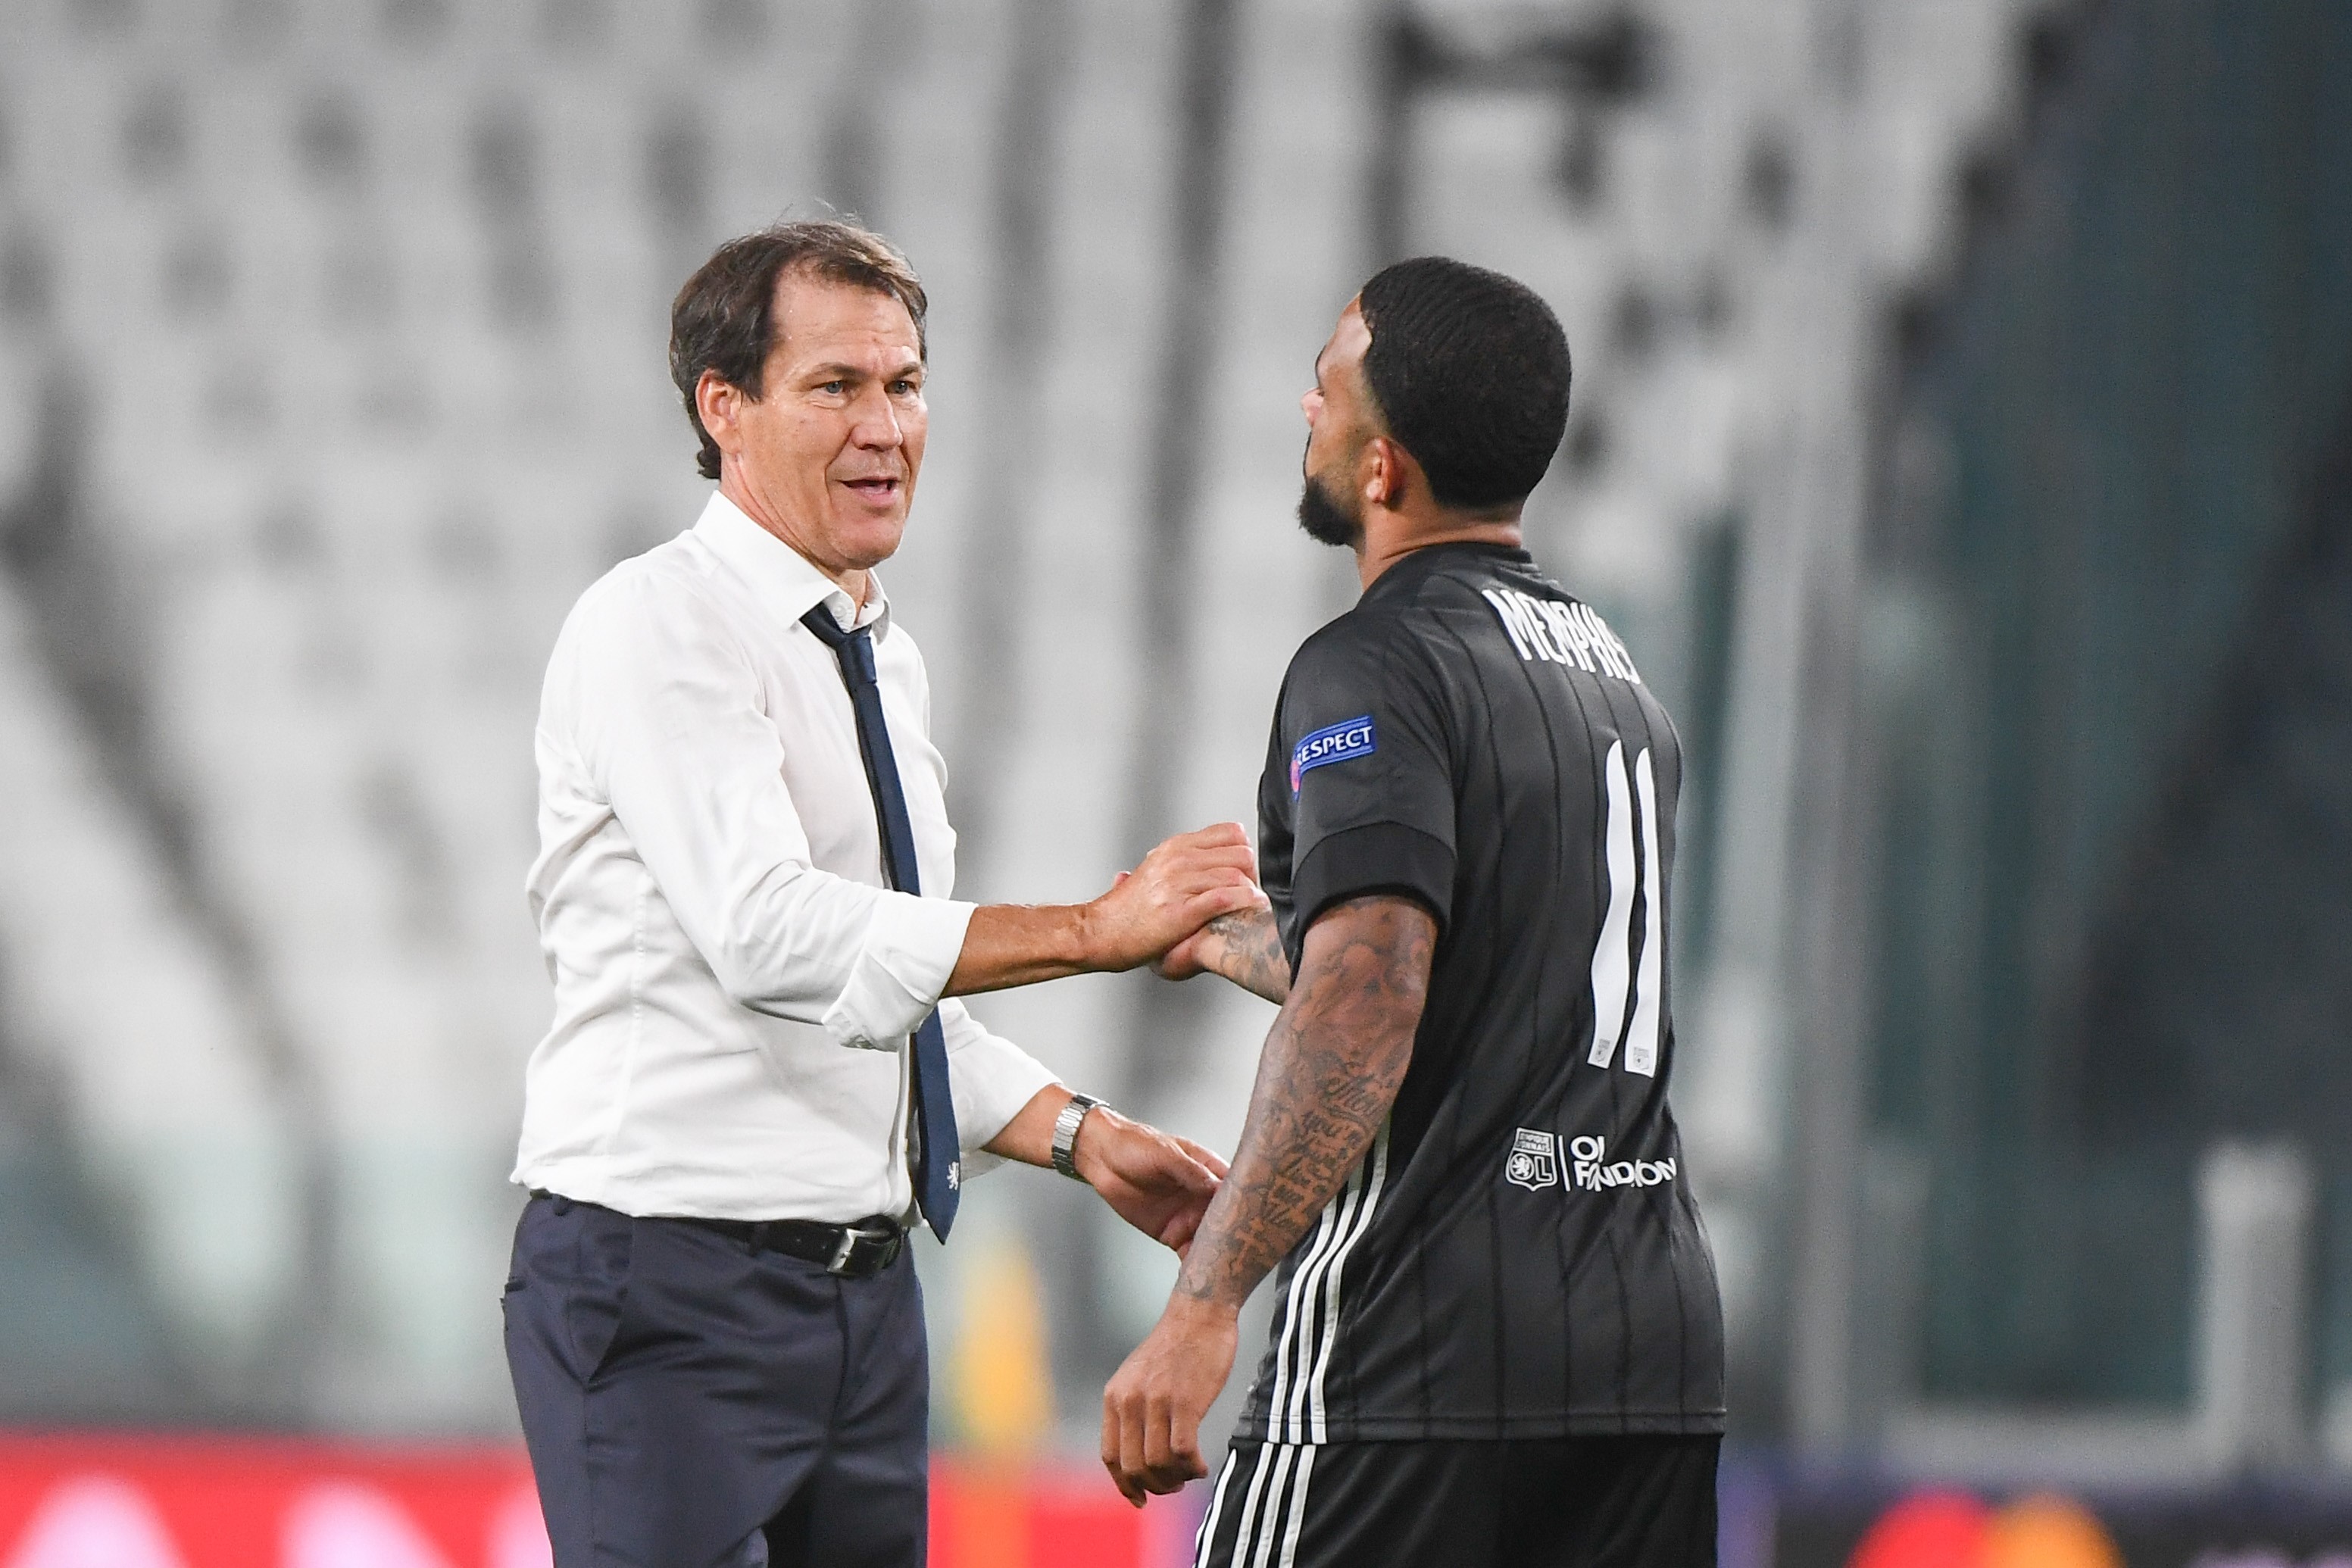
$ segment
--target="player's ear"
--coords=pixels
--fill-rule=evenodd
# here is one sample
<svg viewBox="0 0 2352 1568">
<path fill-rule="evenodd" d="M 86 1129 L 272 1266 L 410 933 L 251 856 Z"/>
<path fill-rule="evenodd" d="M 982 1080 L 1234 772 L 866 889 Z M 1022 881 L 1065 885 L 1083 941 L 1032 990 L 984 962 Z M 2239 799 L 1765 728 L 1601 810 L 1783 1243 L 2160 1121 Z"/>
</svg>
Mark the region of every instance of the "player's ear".
<svg viewBox="0 0 2352 1568">
<path fill-rule="evenodd" d="M 1405 480 L 1402 449 L 1385 436 L 1374 436 L 1368 441 L 1362 496 L 1366 503 L 1393 510 L 1402 499 Z"/>
</svg>

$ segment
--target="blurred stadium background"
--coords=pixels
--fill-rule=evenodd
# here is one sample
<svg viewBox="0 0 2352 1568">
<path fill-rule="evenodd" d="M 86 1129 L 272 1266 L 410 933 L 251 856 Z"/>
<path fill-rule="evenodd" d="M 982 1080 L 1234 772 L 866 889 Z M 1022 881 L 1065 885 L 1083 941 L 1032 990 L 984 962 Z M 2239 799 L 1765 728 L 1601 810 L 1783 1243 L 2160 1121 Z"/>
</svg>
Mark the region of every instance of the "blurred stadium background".
<svg viewBox="0 0 2352 1568">
<path fill-rule="evenodd" d="M 521 1066 L 548 1004 L 519 884 L 532 846 L 530 731 L 542 661 L 572 598 L 605 567 L 689 523 L 699 489 L 662 355 L 671 292 L 717 239 L 786 214 L 855 213 L 898 239 L 933 290 L 933 445 L 908 549 L 884 575 L 931 659 L 969 897 L 1082 898 L 1166 831 L 1249 812 L 1273 692 L 1295 643 L 1349 601 L 1351 576 L 1291 525 L 1309 365 L 1339 303 L 1383 259 L 1439 249 L 1520 275 L 1560 310 L 1579 361 L 1571 433 L 1530 517 L 1534 549 L 1625 635 L 1692 754 L 1675 950 L 1681 1111 L 1731 1312 L 1737 1459 L 1727 1474 L 1727 1563 L 2068 1568 L 2352 1555 L 2352 13 L 2336 0 L 8 0 L 0 8 L 0 1564 L 276 1563 L 516 1568 L 531 1559 L 497 1325 Z M 1173 1268 L 1066 1184 L 1015 1171 L 973 1188 L 955 1247 L 922 1258 L 934 1321 L 945 1563 L 1172 1562 L 1183 1503 L 1122 1524 L 1087 1465 L 1101 1381 L 1156 1314 Z M 1126 977 L 1062 983 L 980 1006 L 1080 1088 L 1229 1147 L 1269 1009 L 1237 994 Z"/>
</svg>

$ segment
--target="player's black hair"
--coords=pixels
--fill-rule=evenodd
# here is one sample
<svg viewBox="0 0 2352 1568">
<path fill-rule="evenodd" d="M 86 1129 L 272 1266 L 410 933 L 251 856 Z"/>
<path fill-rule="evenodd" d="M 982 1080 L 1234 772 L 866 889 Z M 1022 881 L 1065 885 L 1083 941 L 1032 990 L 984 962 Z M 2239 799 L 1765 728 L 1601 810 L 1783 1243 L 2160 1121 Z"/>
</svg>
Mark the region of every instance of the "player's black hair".
<svg viewBox="0 0 2352 1568">
<path fill-rule="evenodd" d="M 1525 285 L 1500 274 L 1444 257 L 1423 257 L 1395 263 L 1373 277 L 1360 290 L 1360 308 L 1372 337 L 1363 363 L 1366 381 L 1391 436 L 1420 463 L 1440 504 L 1472 510 L 1523 500 L 1541 479 L 1565 433 L 1572 369 L 1564 330 L 1548 304 Z"/>
<path fill-rule="evenodd" d="M 710 370 L 756 401 L 763 393 L 764 367 L 774 341 L 774 304 L 778 279 L 789 269 L 887 295 L 907 308 L 918 333 L 919 350 L 927 357 L 927 296 L 907 258 L 883 237 L 856 225 L 828 219 L 781 223 L 724 243 L 685 284 L 674 300 L 669 353 L 671 373 L 700 444 L 697 468 L 705 479 L 719 479 L 720 452 L 701 423 L 695 390 L 703 370 Z"/>
</svg>

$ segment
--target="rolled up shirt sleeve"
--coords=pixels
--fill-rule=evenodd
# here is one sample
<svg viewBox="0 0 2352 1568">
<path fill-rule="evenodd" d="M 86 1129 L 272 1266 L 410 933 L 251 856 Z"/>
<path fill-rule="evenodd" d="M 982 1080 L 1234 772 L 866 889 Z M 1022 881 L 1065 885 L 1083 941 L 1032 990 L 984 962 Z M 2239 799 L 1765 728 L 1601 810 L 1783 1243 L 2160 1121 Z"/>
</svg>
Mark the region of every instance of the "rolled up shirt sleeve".
<svg viewBox="0 0 2352 1568">
<path fill-rule="evenodd" d="M 1040 1090 L 1058 1082 L 1057 1077 L 1012 1042 L 984 1028 L 958 1000 L 949 999 L 939 1005 L 942 1032 L 948 1049 L 950 1084 L 966 1175 L 976 1175 L 1004 1162 L 983 1149 Z"/>
<path fill-rule="evenodd" d="M 973 905 L 905 894 L 829 873 L 814 866 L 808 836 L 782 774 L 786 738 L 761 705 L 759 681 L 749 655 L 683 585 L 641 578 L 609 579 L 583 601 L 566 635 L 575 639 L 571 672 L 582 757 L 682 928 L 732 1002 L 761 1013 L 821 1026 L 843 1047 L 896 1051 L 938 1003 L 958 959 Z"/>
<path fill-rule="evenodd" d="M 835 1042 L 854 1048 L 896 1049 L 938 1003 L 957 962 L 974 906 L 943 899 L 920 898 L 892 892 L 883 894 L 841 990 L 820 1021 Z"/>
</svg>

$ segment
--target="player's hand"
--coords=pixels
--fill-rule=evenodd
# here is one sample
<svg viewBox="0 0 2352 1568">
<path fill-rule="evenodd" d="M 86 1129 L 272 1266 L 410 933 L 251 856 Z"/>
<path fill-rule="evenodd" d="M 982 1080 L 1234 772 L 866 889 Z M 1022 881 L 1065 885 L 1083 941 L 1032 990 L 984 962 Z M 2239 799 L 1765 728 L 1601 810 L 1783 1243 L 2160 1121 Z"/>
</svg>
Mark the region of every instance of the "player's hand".
<svg viewBox="0 0 2352 1568">
<path fill-rule="evenodd" d="M 1222 934 L 1215 930 L 1216 922 L 1213 921 L 1153 961 L 1150 966 L 1154 973 L 1166 980 L 1181 982 L 1204 973 L 1216 972 L 1214 957 L 1223 945 Z"/>
<path fill-rule="evenodd" d="M 1123 1497 L 1140 1509 L 1148 1494 L 1167 1494 L 1208 1473 L 1199 1446 L 1199 1425 L 1230 1374 L 1236 1349 L 1237 1310 L 1181 1294 L 1173 1297 L 1150 1335 L 1129 1356 L 1105 1389 L 1101 1447 L 1102 1460 Z"/>
<path fill-rule="evenodd" d="M 1090 948 L 1097 968 L 1129 970 L 1161 956 L 1219 915 L 1267 906 L 1255 879 L 1255 859 L 1245 833 L 1237 823 L 1224 823 L 1171 837 L 1155 847 L 1132 873 L 1122 875 L 1109 890 L 1086 906 Z"/>
<path fill-rule="evenodd" d="M 1224 1160 L 1192 1142 L 1127 1119 L 1099 1105 L 1081 1121 L 1071 1158 L 1080 1174 L 1125 1221 L 1183 1256 L 1227 1169 Z"/>
<path fill-rule="evenodd" d="M 1288 998 L 1290 966 L 1270 907 L 1263 906 L 1217 917 L 1154 962 L 1152 969 L 1164 979 L 1182 981 L 1202 973 L 1213 973 L 1278 1005 Z"/>
</svg>

